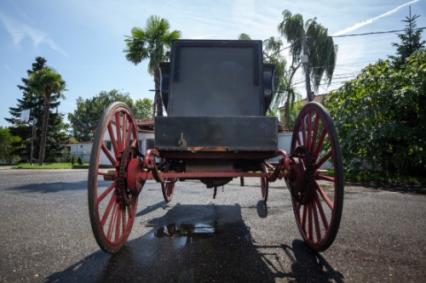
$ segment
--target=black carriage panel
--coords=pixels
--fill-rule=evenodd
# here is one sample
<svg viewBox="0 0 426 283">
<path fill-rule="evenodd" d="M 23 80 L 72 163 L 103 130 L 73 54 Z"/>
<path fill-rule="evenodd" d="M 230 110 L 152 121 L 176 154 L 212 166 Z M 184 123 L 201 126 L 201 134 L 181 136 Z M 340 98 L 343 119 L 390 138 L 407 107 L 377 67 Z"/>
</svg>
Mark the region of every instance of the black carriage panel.
<svg viewBox="0 0 426 283">
<path fill-rule="evenodd" d="M 156 117 L 156 132 L 155 139 L 157 145 L 161 145 L 161 150 L 177 151 L 181 150 L 192 151 L 252 151 L 275 152 L 277 148 L 277 120 L 271 117 L 255 116 L 250 116 L 246 117 Z"/>
<path fill-rule="evenodd" d="M 263 67 L 263 75 L 264 95 L 264 113 L 265 115 L 272 101 L 275 91 L 275 65 L 273 64 L 264 64 Z"/>
<path fill-rule="evenodd" d="M 160 62 L 160 86 L 161 96 L 163 104 L 166 109 L 167 112 L 168 108 L 169 92 L 170 80 L 170 63 L 166 62 L 162 62 L 161 64 Z"/>
<path fill-rule="evenodd" d="M 155 124 L 155 139 L 156 146 L 160 151 L 203 152 L 258 152 L 257 156 L 270 157 L 277 149 L 277 119 L 264 116 L 272 99 L 274 90 L 274 65 L 268 64 L 263 64 L 262 41 L 216 40 L 178 40 L 172 44 L 171 63 L 164 63 L 160 64 L 161 74 L 161 91 L 163 102 L 167 111 L 167 117 L 156 117 Z"/>
<path fill-rule="evenodd" d="M 254 116 L 263 115 L 264 104 L 263 93 L 263 71 L 261 41 L 199 40 L 181 40 L 174 43 L 172 49 L 170 95 L 168 103 L 168 116 Z"/>
</svg>

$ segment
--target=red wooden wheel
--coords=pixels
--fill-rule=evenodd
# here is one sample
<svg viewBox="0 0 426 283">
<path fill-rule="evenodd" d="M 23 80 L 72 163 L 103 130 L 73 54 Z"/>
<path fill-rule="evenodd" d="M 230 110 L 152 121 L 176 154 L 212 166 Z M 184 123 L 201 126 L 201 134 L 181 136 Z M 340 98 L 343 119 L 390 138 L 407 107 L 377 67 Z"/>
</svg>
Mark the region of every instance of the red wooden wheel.
<svg viewBox="0 0 426 283">
<path fill-rule="evenodd" d="M 165 182 L 161 183 L 163 197 L 166 203 L 170 202 L 172 199 L 175 187 L 176 180 L 172 180 L 166 179 Z"/>
<path fill-rule="evenodd" d="M 141 188 L 132 190 L 127 187 L 127 182 L 126 177 L 127 166 L 131 159 L 137 158 L 137 127 L 130 111 L 124 103 L 118 102 L 110 105 L 104 112 L 96 131 L 91 154 L 88 182 L 88 193 L 89 211 L 92 229 L 96 240 L 100 247 L 105 251 L 110 253 L 114 253 L 119 251 L 126 241 L 131 231 L 135 217 L 137 205 L 138 195 Z M 129 146 L 133 143 L 133 147 Z"/>
<path fill-rule="evenodd" d="M 266 205 L 267 199 L 268 201 L 269 186 L 269 182 L 267 177 L 260 177 L 261 185 L 261 193 L 262 199 Z M 267 170 L 265 165 L 262 165 L 262 170 L 263 172 L 267 172 Z"/>
<path fill-rule="evenodd" d="M 343 206 L 344 185 L 343 176 L 342 156 L 333 121 L 323 106 L 315 102 L 311 102 L 303 107 L 295 123 L 291 147 L 291 156 L 293 161 L 287 181 L 292 195 L 292 200 L 296 221 L 300 232 L 307 245 L 317 251 L 322 251 L 328 248 L 335 239 L 340 223 Z"/>
</svg>

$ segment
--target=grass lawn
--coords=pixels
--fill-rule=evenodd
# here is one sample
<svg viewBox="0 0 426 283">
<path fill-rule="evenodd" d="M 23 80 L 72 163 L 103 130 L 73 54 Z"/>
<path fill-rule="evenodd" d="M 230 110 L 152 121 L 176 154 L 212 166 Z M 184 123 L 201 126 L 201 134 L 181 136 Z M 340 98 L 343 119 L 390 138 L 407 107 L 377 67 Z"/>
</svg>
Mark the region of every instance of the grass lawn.
<svg viewBox="0 0 426 283">
<path fill-rule="evenodd" d="M 88 168 L 88 164 L 83 164 L 81 165 L 77 164 L 71 165 L 73 164 L 69 163 L 63 162 L 65 163 L 45 163 L 42 165 L 37 164 L 39 163 L 33 163 L 32 165 L 29 163 L 22 163 L 16 165 L 11 168 L 15 169 L 86 169 Z"/>
</svg>

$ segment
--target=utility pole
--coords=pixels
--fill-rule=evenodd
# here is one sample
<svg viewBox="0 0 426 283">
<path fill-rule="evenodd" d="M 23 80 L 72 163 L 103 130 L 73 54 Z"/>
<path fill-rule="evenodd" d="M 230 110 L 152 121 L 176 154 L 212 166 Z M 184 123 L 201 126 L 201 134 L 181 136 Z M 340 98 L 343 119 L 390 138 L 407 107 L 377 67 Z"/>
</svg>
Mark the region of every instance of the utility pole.
<svg viewBox="0 0 426 283">
<path fill-rule="evenodd" d="M 313 101 L 314 99 L 314 94 L 311 89 L 310 73 L 309 56 L 309 51 L 307 45 L 308 36 L 304 36 L 302 42 L 302 47 L 303 55 L 301 59 L 304 68 L 306 89 L 308 101 Z"/>
</svg>

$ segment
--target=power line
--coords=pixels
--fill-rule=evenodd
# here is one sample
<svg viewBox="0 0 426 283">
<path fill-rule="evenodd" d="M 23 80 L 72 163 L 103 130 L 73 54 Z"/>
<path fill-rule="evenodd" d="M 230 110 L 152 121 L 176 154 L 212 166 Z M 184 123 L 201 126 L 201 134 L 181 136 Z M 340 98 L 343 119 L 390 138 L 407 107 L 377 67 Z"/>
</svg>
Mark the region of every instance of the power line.
<svg viewBox="0 0 426 283">
<path fill-rule="evenodd" d="M 350 34 L 334 35 L 336 36 L 331 35 L 331 37 L 335 38 L 350 37 L 363 36 L 381 34 L 385 34 L 394 33 L 403 32 L 406 30 L 404 29 L 400 29 L 402 30 L 398 30 L 380 31 L 371 32 L 359 33 Z M 290 48 L 292 47 L 294 43 L 292 44 L 291 44 L 282 48 L 276 52 L 272 53 L 275 54 Z M 412 30 L 422 30 L 426 29 L 426 27 L 419 27 Z M 296 42 L 300 40 L 301 39 L 297 39 Z"/>
<path fill-rule="evenodd" d="M 372 32 L 358 33 L 350 34 L 334 35 L 336 36 L 331 35 L 331 37 L 335 38 L 344 37 L 349 37 L 362 36 L 379 34 L 396 33 L 405 31 L 405 29 L 401 29 L 403 30 L 398 30 L 380 31 Z M 422 30 L 426 29 L 426 27 L 420 27 L 418 28 L 413 29 L 415 30 Z"/>
</svg>

